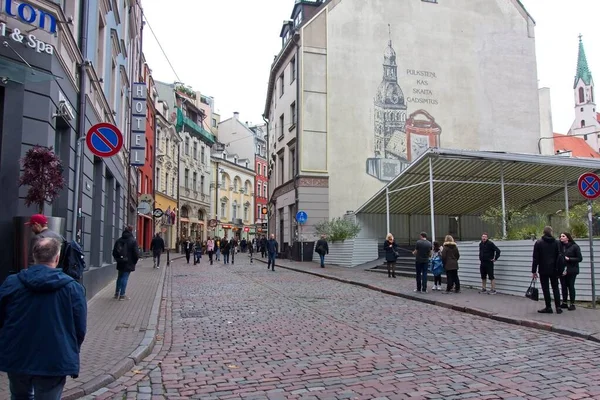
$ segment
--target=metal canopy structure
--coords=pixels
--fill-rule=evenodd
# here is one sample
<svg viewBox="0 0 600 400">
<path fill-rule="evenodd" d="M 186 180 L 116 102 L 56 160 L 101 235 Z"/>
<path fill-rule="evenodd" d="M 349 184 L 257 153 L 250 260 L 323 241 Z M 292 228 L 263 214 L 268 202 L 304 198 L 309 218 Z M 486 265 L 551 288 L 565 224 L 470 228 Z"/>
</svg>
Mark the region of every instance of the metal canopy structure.
<svg viewBox="0 0 600 400">
<path fill-rule="evenodd" d="M 570 158 L 566 157 L 479 151 L 471 151 L 430 148 L 355 212 L 369 214 L 387 214 L 387 231 L 389 232 L 390 214 L 419 215 L 431 214 L 431 237 L 435 238 L 435 215 L 479 215 L 491 207 L 501 205 L 503 213 L 503 235 L 506 236 L 506 208 L 530 208 L 542 213 L 553 214 L 560 210 L 569 210 L 569 204 L 584 202 L 577 188 L 577 179 L 585 172 L 600 172 L 600 160 Z"/>
</svg>

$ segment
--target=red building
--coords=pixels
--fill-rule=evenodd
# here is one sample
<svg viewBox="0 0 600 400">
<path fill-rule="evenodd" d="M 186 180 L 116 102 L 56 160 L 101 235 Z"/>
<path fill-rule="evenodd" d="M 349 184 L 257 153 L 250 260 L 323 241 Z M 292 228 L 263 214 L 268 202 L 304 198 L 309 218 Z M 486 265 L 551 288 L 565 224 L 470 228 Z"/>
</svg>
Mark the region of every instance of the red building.
<svg viewBox="0 0 600 400">
<path fill-rule="evenodd" d="M 261 224 L 266 222 L 267 215 L 262 215 L 262 208 L 267 206 L 268 198 L 268 179 L 267 172 L 268 168 L 266 154 L 266 125 L 258 125 L 250 127 L 250 130 L 254 133 L 255 155 L 255 172 L 256 170 L 254 195 L 255 205 L 255 212 L 256 236 L 258 237 L 267 232 L 260 230 Z"/>
<path fill-rule="evenodd" d="M 144 166 L 138 168 L 138 206 L 137 239 L 140 247 L 145 251 L 149 251 L 151 241 L 155 231 L 153 215 L 155 194 L 154 190 L 155 152 L 155 133 L 156 111 L 154 102 L 156 91 L 150 68 L 144 61 L 143 79 L 147 87 L 147 104 L 146 127 L 146 156 Z"/>
</svg>

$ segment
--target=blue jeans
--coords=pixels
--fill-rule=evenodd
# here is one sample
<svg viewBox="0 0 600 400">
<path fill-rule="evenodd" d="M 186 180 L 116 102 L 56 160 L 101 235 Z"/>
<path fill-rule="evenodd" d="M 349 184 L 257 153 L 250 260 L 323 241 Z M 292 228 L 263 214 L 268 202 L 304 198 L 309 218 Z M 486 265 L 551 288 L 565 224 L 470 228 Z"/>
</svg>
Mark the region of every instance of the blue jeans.
<svg viewBox="0 0 600 400">
<path fill-rule="evenodd" d="M 422 263 L 416 262 L 416 277 L 417 291 L 426 291 L 427 289 L 427 280 L 428 266 L 428 262 Z"/>
<path fill-rule="evenodd" d="M 215 255 L 216 261 L 220 261 L 220 257 L 221 253 L 219 248 L 218 247 L 215 251 Z"/>
<path fill-rule="evenodd" d="M 130 275 L 130 271 L 123 271 L 119 270 L 117 279 L 116 284 L 116 288 L 115 295 L 118 296 L 124 296 L 125 294 L 129 276 Z"/>
<path fill-rule="evenodd" d="M 12 400 L 60 400 L 66 380 L 65 376 L 60 377 L 42 376 L 29 375 L 13 374 L 9 373 L 8 376 Z"/>
<path fill-rule="evenodd" d="M 224 264 L 228 264 L 229 262 L 229 253 L 224 253 L 226 252 L 222 253 L 223 259 Z"/>
<path fill-rule="evenodd" d="M 274 271 L 275 263 L 276 253 L 273 253 L 269 252 L 268 255 L 268 270 L 270 266 Z"/>
<path fill-rule="evenodd" d="M 320 263 L 321 267 L 324 267 L 325 263 L 324 265 L 325 254 L 319 254 L 320 258 Z"/>
</svg>

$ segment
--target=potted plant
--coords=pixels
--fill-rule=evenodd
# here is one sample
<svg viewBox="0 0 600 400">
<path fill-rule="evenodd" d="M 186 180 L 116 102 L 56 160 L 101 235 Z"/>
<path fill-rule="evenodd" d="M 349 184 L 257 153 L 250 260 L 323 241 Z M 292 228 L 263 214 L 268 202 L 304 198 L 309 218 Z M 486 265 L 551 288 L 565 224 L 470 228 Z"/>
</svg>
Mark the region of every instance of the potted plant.
<svg viewBox="0 0 600 400">
<path fill-rule="evenodd" d="M 29 186 L 25 200 L 25 205 L 29 207 L 33 204 L 37 207 L 37 212 L 43 214 L 44 204 L 51 204 L 59 196 L 60 192 L 65 186 L 65 179 L 63 176 L 63 169 L 62 162 L 58 156 L 53 152 L 52 147 L 49 148 L 38 146 L 29 149 L 21 161 L 23 168 L 23 172 L 19 179 L 19 186 Z"/>
</svg>

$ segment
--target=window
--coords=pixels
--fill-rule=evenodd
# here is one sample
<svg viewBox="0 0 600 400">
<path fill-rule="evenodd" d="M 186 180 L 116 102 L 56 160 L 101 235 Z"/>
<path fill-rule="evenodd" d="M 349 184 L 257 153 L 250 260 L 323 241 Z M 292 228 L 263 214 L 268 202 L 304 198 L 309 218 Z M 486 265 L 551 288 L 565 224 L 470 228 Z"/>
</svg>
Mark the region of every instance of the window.
<svg viewBox="0 0 600 400">
<path fill-rule="evenodd" d="M 161 182 L 161 172 L 160 168 L 157 167 L 156 170 L 156 187 L 158 191 L 161 191 L 161 186 L 160 188 Z"/>
<path fill-rule="evenodd" d="M 234 163 L 237 164 L 238 162 L 238 157 L 234 157 Z"/>
<path fill-rule="evenodd" d="M 232 206 L 232 218 L 233 220 L 237 219 L 237 203 L 235 200 Z"/>
<path fill-rule="evenodd" d="M 284 135 L 284 114 L 282 114 L 279 119 L 279 140 L 283 139 Z"/>
<path fill-rule="evenodd" d="M 284 92 L 284 74 L 282 73 L 279 77 L 279 82 L 280 92 L 279 97 L 283 96 Z"/>
<path fill-rule="evenodd" d="M 257 205 L 257 215 L 256 213 L 257 218 L 261 218 L 261 205 Z"/>
<path fill-rule="evenodd" d="M 205 148 L 203 145 L 201 148 L 201 160 L 202 164 L 205 164 L 206 163 L 205 156 Z"/>
<path fill-rule="evenodd" d="M 256 170 L 258 175 L 259 173 L 259 176 L 261 171 L 261 167 L 260 163 L 257 163 Z"/>
<path fill-rule="evenodd" d="M 285 167 L 284 162 L 284 158 L 282 154 L 279 158 L 279 163 L 278 161 L 279 167 L 279 173 L 278 180 L 279 185 L 283 184 L 285 182 L 284 177 L 284 169 Z"/>
<path fill-rule="evenodd" d="M 105 47 L 106 49 L 105 42 L 106 37 L 105 24 L 101 13 L 98 17 L 98 45 L 96 57 L 96 65 L 97 73 L 98 77 L 103 78 L 104 76 L 104 67 L 105 61 L 104 63 Z"/>
<path fill-rule="evenodd" d="M 291 125 L 295 125 L 296 123 L 296 104 L 295 102 L 290 105 L 290 123 Z"/>
<path fill-rule="evenodd" d="M 109 102 L 111 109 L 111 111 L 116 110 L 116 95 L 117 81 L 116 76 L 117 66 L 114 60 L 112 62 L 111 68 L 110 85 L 111 83 L 110 92 L 110 97 Z"/>
<path fill-rule="evenodd" d="M 266 178 L 267 174 L 267 167 L 265 164 L 263 167 L 263 176 L 265 176 Z"/>
<path fill-rule="evenodd" d="M 204 216 L 204 211 L 202 210 L 198 210 L 198 220 L 203 221 L 205 219 Z"/>
<path fill-rule="evenodd" d="M 261 186 L 259 183 L 257 186 L 257 197 L 261 197 Z"/>
<path fill-rule="evenodd" d="M 193 158 L 196 159 L 197 159 L 198 153 L 197 143 L 198 142 L 194 141 L 193 146 Z"/>
<path fill-rule="evenodd" d="M 200 182 L 200 191 L 203 195 L 204 194 L 205 178 L 205 176 L 203 175 L 201 175 Z"/>
<path fill-rule="evenodd" d="M 247 160 L 245 163 L 245 167 L 248 168 L 249 168 L 249 163 Z"/>
<path fill-rule="evenodd" d="M 585 102 L 584 89 L 583 87 L 580 87 L 578 91 L 579 97 L 579 103 L 583 103 Z"/>
<path fill-rule="evenodd" d="M 290 158 L 290 178 L 291 178 L 295 177 L 296 173 L 296 153 L 295 148 L 289 150 Z"/>
<path fill-rule="evenodd" d="M 268 197 L 267 184 L 263 184 L 263 189 L 264 197 L 266 198 Z"/>
<path fill-rule="evenodd" d="M 584 128 L 586 125 L 585 120 L 581 120 L 580 125 L 581 123 L 581 128 Z"/>
<path fill-rule="evenodd" d="M 294 27 L 295 27 L 299 26 L 302 22 L 303 13 L 301 8 L 299 12 L 297 15 L 294 19 Z"/>
<path fill-rule="evenodd" d="M 166 138 L 165 145 L 166 146 L 165 150 L 165 154 L 167 154 L 168 156 L 170 147 L 170 142 L 168 138 Z"/>
<path fill-rule="evenodd" d="M 238 180 L 236 179 L 234 179 L 234 191 L 237 192 L 238 190 Z"/>
<path fill-rule="evenodd" d="M 186 138 L 185 140 L 184 149 L 184 153 L 185 155 L 189 155 L 189 149 L 190 151 L 189 147 L 190 143 L 189 142 L 189 138 Z"/>
<path fill-rule="evenodd" d="M 197 191 L 197 172 L 193 172 L 193 178 L 192 182 L 193 190 L 196 191 Z"/>
<path fill-rule="evenodd" d="M 226 207 L 226 206 L 225 202 L 221 202 L 221 215 L 219 215 L 223 218 L 225 217 Z"/>
<path fill-rule="evenodd" d="M 248 208 L 246 205 L 244 208 L 244 219 L 246 222 L 249 218 L 248 217 Z"/>
<path fill-rule="evenodd" d="M 188 207 L 185 206 L 181 208 L 181 217 L 184 218 L 189 218 L 189 211 Z"/>
<path fill-rule="evenodd" d="M 227 155 L 224 151 L 222 154 L 222 158 L 226 160 L 227 159 Z"/>
<path fill-rule="evenodd" d="M 184 187 L 187 189 L 189 189 L 189 169 L 185 169 L 184 174 Z"/>
<path fill-rule="evenodd" d="M 290 62 L 290 84 L 294 82 L 296 78 L 296 59 L 294 56 Z"/>
<path fill-rule="evenodd" d="M 217 125 L 217 121 L 214 117 L 212 120 L 212 127 L 216 127 Z"/>
<path fill-rule="evenodd" d="M 149 177 L 147 176 L 145 176 L 144 193 L 148 193 L 149 191 L 150 186 L 149 181 Z"/>
<path fill-rule="evenodd" d="M 175 192 L 176 184 L 176 179 L 174 178 L 172 178 L 171 183 L 171 195 L 175 197 L 176 191 Z"/>
</svg>

